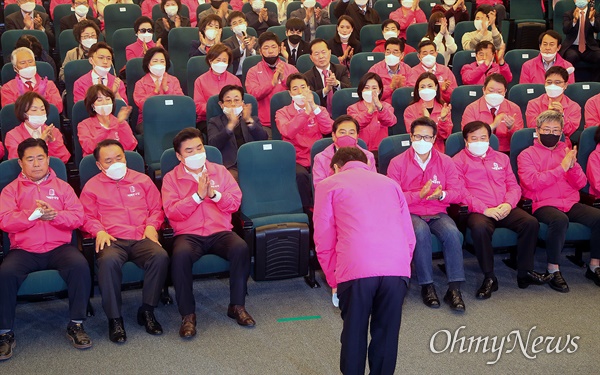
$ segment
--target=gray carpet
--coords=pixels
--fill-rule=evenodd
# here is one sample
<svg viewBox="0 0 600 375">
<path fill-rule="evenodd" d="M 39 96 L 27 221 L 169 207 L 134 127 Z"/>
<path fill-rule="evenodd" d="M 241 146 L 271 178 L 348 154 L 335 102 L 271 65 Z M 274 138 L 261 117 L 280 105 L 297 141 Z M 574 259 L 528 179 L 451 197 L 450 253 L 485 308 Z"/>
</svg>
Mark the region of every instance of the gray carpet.
<svg viewBox="0 0 600 375">
<path fill-rule="evenodd" d="M 198 336 L 186 342 L 178 337 L 179 317 L 176 306 L 159 306 L 155 313 L 166 332 L 157 338 L 149 335 L 134 320 L 141 295 L 139 290 L 123 292 L 124 316 L 128 339 L 127 344 L 115 345 L 108 340 L 106 319 L 98 295 L 92 300 L 97 314 L 85 322 L 86 329 L 94 341 L 94 347 L 86 352 L 73 349 L 65 337 L 67 300 L 58 300 L 18 305 L 15 331 L 17 344 L 13 358 L 0 364 L 0 373 L 5 374 L 174 374 L 338 374 L 341 322 L 339 311 L 331 305 L 329 288 L 309 289 L 301 279 L 266 282 L 250 281 L 247 308 L 258 323 L 252 330 L 240 327 L 225 315 L 228 302 L 228 279 L 207 279 L 194 282 L 198 319 Z M 599 318 L 600 289 L 584 277 L 583 271 L 564 259 L 562 271 L 572 291 L 567 294 L 558 293 L 545 286 L 533 286 L 523 290 L 516 288 L 516 273 L 501 263 L 502 255 L 496 255 L 496 269 L 501 289 L 488 301 L 475 300 L 474 293 L 482 280 L 476 259 L 465 251 L 465 269 L 468 280 L 463 290 L 467 311 L 462 315 L 454 315 L 445 304 L 438 310 L 427 309 L 420 300 L 420 290 L 414 281 L 405 301 L 397 366 L 397 374 L 494 373 L 560 373 L 575 374 L 598 373 L 598 362 L 600 329 Z M 474 344 L 469 352 L 459 353 L 460 341 L 453 349 L 437 355 L 430 351 L 430 339 L 435 332 L 446 329 L 452 332 L 465 325 L 459 334 L 466 337 L 473 336 L 508 337 L 499 360 L 493 365 L 485 364 L 498 358 L 497 352 L 483 352 L 483 346 L 476 354 Z M 515 344 L 514 330 L 519 330 L 525 344 L 530 330 L 533 326 L 527 352 L 532 357 L 532 344 L 537 336 L 561 338 L 560 348 L 564 347 L 566 336 L 580 336 L 575 353 L 546 353 L 545 349 L 534 359 L 528 359 Z M 443 297 L 445 276 L 435 267 L 434 272 L 438 295 Z M 539 271 L 544 268 L 545 252 L 538 248 L 535 264 Z M 440 351 L 446 344 L 446 334 L 438 334 L 434 347 Z M 278 322 L 279 318 L 320 316 L 319 319 Z M 318 274 L 321 284 L 325 285 L 322 274 Z M 547 340 L 539 348 L 546 348 Z"/>
</svg>

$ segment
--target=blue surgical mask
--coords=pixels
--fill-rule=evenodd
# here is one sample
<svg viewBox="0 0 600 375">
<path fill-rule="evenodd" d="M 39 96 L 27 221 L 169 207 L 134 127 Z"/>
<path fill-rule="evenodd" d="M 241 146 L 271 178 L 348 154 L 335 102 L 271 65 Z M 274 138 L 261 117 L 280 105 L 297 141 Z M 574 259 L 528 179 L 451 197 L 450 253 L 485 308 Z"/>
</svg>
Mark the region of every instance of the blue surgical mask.
<svg viewBox="0 0 600 375">
<path fill-rule="evenodd" d="M 576 7 L 581 9 L 586 7 L 588 5 L 588 1 L 586 0 L 576 0 L 575 3 Z"/>
</svg>

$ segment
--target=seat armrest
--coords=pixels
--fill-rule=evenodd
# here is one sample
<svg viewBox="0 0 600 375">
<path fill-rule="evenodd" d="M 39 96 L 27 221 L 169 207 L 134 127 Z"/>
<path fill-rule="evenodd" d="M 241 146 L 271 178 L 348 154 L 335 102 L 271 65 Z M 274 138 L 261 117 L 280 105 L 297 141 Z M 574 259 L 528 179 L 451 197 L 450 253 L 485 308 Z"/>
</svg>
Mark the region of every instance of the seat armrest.
<svg viewBox="0 0 600 375">
<path fill-rule="evenodd" d="M 532 200 L 528 198 L 523 197 L 522 196 L 520 200 L 517 204 L 517 208 L 518 207 L 522 209 L 527 212 L 527 213 L 532 214 Z"/>
<path fill-rule="evenodd" d="M 240 217 L 242 221 L 242 226 L 244 230 L 244 231 L 253 229 L 254 225 L 252 219 L 251 219 L 242 212 L 240 212 Z"/>
</svg>

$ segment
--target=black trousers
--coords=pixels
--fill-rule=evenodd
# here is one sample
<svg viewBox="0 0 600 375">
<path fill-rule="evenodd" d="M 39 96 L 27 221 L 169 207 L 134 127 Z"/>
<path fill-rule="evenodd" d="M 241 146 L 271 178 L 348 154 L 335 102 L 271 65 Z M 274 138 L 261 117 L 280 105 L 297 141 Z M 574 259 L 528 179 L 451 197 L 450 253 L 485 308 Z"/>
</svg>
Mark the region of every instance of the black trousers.
<svg viewBox="0 0 600 375">
<path fill-rule="evenodd" d="M 407 289 L 407 282 L 405 278 L 394 276 L 382 276 L 358 279 L 338 284 L 338 291 L 339 304 L 343 321 L 343 327 L 341 338 L 340 370 L 344 375 L 353 374 L 364 374 L 367 351 L 367 343 L 369 332 L 369 318 L 371 341 L 368 346 L 368 355 L 370 374 L 393 374 L 395 370 L 398 347 L 398 339 L 402 313 L 402 307 Z"/>
<path fill-rule="evenodd" d="M 142 302 L 152 306 L 157 306 L 168 271 L 169 259 L 167 252 L 156 243 L 148 239 L 138 240 L 119 240 L 111 242 L 111 246 L 106 247 L 97 254 L 99 288 L 102 296 L 102 305 L 108 319 L 120 318 L 122 301 L 121 297 L 122 267 L 126 261 L 131 261 L 144 270 L 144 277 L 142 295 Z"/>
<path fill-rule="evenodd" d="M 492 235 L 495 228 L 507 228 L 516 232 L 518 236 L 517 247 L 517 268 L 520 275 L 524 275 L 528 271 L 534 270 L 534 255 L 538 238 L 539 224 L 537 220 L 522 209 L 515 207 L 504 219 L 497 221 L 482 214 L 476 213 L 472 213 L 468 216 L 467 225 L 471 230 L 471 234 L 476 255 L 481 269 L 484 274 L 494 272 L 494 255 L 492 245 Z"/>
<path fill-rule="evenodd" d="M 296 164 L 296 178 L 298 189 L 302 203 L 302 207 L 313 207 L 313 200 L 312 187 L 310 175 L 309 170 L 305 167 L 299 164 Z"/>
<path fill-rule="evenodd" d="M 68 287 L 69 307 L 71 320 L 85 320 L 87 305 L 90 296 L 91 280 L 89 266 L 85 258 L 77 248 L 69 244 L 64 244 L 46 253 L 38 254 L 19 249 L 10 250 L 0 266 L 0 329 L 13 329 L 18 290 L 29 273 L 42 270 L 58 270 Z"/>
<path fill-rule="evenodd" d="M 565 244 L 567 230 L 569 225 L 569 221 L 578 223 L 589 227 L 591 231 L 590 246 L 590 256 L 594 259 L 600 259 L 600 210 L 577 202 L 569 211 L 565 213 L 554 207 L 548 206 L 542 207 L 535 211 L 534 215 L 539 221 L 548 225 L 548 232 L 546 240 L 546 247 L 548 263 L 555 264 L 559 264 L 560 254 Z"/>
<path fill-rule="evenodd" d="M 582 53 L 579 52 L 577 45 L 573 45 L 565 51 L 563 56 L 565 60 L 569 61 L 571 64 L 575 65 L 581 61 L 596 64 L 600 63 L 600 51 L 596 50 L 592 50 L 588 48 Z M 595 69 L 592 78 L 597 81 L 600 75 Z"/>
<path fill-rule="evenodd" d="M 230 231 L 225 231 L 206 236 L 187 234 L 175 236 L 171 265 L 172 279 L 176 294 L 179 311 L 182 316 L 188 315 L 195 312 L 195 301 L 193 293 L 193 280 L 192 269 L 193 263 L 206 254 L 214 254 L 230 261 L 230 303 L 234 305 L 245 305 L 245 298 L 247 291 L 247 282 L 250 271 L 250 255 L 247 243 L 236 234 Z"/>
</svg>

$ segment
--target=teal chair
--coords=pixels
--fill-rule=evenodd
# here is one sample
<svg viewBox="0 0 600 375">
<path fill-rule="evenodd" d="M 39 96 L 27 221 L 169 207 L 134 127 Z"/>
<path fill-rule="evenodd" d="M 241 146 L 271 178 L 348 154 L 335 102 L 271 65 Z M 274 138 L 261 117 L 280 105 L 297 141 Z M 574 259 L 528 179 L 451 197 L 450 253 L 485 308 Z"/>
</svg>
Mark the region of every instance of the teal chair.
<svg viewBox="0 0 600 375">
<path fill-rule="evenodd" d="M 187 73 L 187 65 L 189 58 L 189 53 L 191 42 L 194 40 L 198 40 L 198 28 L 194 27 L 181 27 L 173 29 L 169 33 L 168 44 L 170 58 L 173 64 L 175 75 L 179 80 L 183 91 L 187 96 L 187 85 L 186 81 Z"/>
<path fill-rule="evenodd" d="M 453 157 L 465 148 L 465 141 L 462 132 L 455 132 L 449 136 L 446 140 L 445 146 L 446 146 L 445 150 L 445 154 L 451 157 Z M 490 138 L 490 147 L 498 152 L 499 145 L 499 141 L 496 135 L 492 134 Z"/>
<path fill-rule="evenodd" d="M 92 70 L 92 65 L 90 64 L 88 59 L 83 59 L 81 60 L 74 60 L 69 62 L 64 66 L 64 70 L 66 91 L 66 105 L 65 112 L 67 118 L 71 118 L 71 114 L 74 103 L 73 90 L 75 81 L 84 75 Z"/>
<path fill-rule="evenodd" d="M 36 65 L 37 73 L 42 77 L 47 77 L 51 81 L 55 81 L 56 79 L 54 70 L 50 64 L 46 62 L 40 61 L 36 61 Z M 12 63 L 8 63 L 3 66 L 0 74 L 1 78 L 2 84 L 5 84 L 10 81 L 14 79 L 16 76 Z"/>
<path fill-rule="evenodd" d="M 414 87 L 403 87 L 395 90 L 392 95 L 392 105 L 397 119 L 397 123 L 389 129 L 389 136 L 408 133 L 404 119 L 404 113 L 405 109 L 409 106 L 413 99 L 414 91 Z"/>
<path fill-rule="evenodd" d="M 218 103 L 218 95 L 214 95 L 209 98 L 207 102 L 207 119 L 209 120 L 214 117 L 221 116 L 223 113 L 222 109 Z M 245 104 L 252 104 L 252 110 L 251 112 L 252 116 L 258 116 L 258 106 L 257 101 L 255 97 L 245 92 L 243 100 Z"/>
<path fill-rule="evenodd" d="M 21 121 L 18 120 L 16 116 L 14 106 L 14 102 L 10 104 L 6 105 L 0 110 L 0 121 L 1 139 L 5 140 L 6 136 L 8 132 L 21 124 Z M 60 116 L 58 110 L 54 105 L 50 104 L 46 122 L 47 125 L 53 124 L 56 128 L 60 129 L 61 125 L 60 120 Z"/>
<path fill-rule="evenodd" d="M 588 159 L 590 155 L 595 149 L 597 145 L 594 138 L 597 130 L 599 126 L 593 126 L 584 130 L 581 135 L 579 141 L 577 156 L 577 161 L 581 166 L 584 172 L 587 170 Z M 598 201 L 599 197 L 595 197 L 594 201 L 592 204 L 597 207 L 600 207 L 600 201 Z M 582 190 L 585 194 L 589 193 L 589 183 Z"/>
<path fill-rule="evenodd" d="M 152 18 L 155 23 L 158 19 L 165 17 L 165 13 L 161 10 L 160 4 L 157 4 L 153 6 L 152 11 Z M 190 11 L 187 5 L 183 4 L 182 4 L 181 8 L 178 13 L 182 16 L 189 18 Z"/>
<path fill-rule="evenodd" d="M 72 9 L 72 3 L 64 4 L 57 5 L 54 9 L 53 19 L 54 31 L 55 38 L 58 39 L 61 33 L 60 24 L 60 20 L 64 17 L 74 13 Z M 90 11 L 92 10 L 90 7 Z"/>
<path fill-rule="evenodd" d="M 287 37 L 286 33 L 286 29 L 285 25 L 280 25 L 276 26 L 272 26 L 267 29 L 267 31 L 272 32 L 277 35 L 280 41 L 284 41 Z"/>
<path fill-rule="evenodd" d="M 262 56 L 258 55 L 254 55 L 252 56 L 248 56 L 248 57 L 244 59 L 242 66 L 242 80 L 241 80 L 244 87 L 245 89 L 245 82 L 248 71 L 262 60 Z"/>
<path fill-rule="evenodd" d="M 384 39 L 381 28 L 381 24 L 372 24 L 370 25 L 366 25 L 361 28 L 360 33 L 360 40 L 363 53 L 364 52 L 371 52 L 375 47 L 378 40 Z"/>
<path fill-rule="evenodd" d="M 516 20 L 535 19 L 544 21 L 545 15 L 542 9 L 538 0 L 521 0 L 517 1 L 511 2 L 510 7 L 510 18 Z"/>
<path fill-rule="evenodd" d="M 3 32 L 0 38 L 0 43 L 2 46 L 2 53 L 4 57 L 4 63 L 10 62 L 11 57 L 11 53 L 15 48 L 16 43 L 19 38 L 24 34 L 31 35 L 35 36 L 41 43 L 42 47 L 45 51 L 50 52 L 49 42 L 46 33 L 40 30 L 8 30 Z"/>
<path fill-rule="evenodd" d="M 227 26 L 222 28 L 222 33 L 221 40 L 224 40 L 234 35 L 234 33 L 231 28 L 232 27 Z M 247 35 L 257 37 L 257 33 L 255 29 L 251 27 L 247 27 L 246 33 Z"/>
<path fill-rule="evenodd" d="M 427 32 L 428 23 L 415 23 L 407 27 L 406 33 L 406 43 L 416 49 L 423 38 Z"/>
<path fill-rule="evenodd" d="M 339 90 L 335 91 L 332 100 L 332 118 L 335 119 L 342 115 L 347 114 L 347 109 L 352 105 L 358 102 L 360 99 L 356 88 L 346 88 Z"/>
<path fill-rule="evenodd" d="M 468 32 L 475 31 L 476 29 L 473 21 L 463 21 L 456 24 L 454 32 L 454 39 L 457 45 L 457 51 L 461 51 L 463 50 L 462 41 L 463 35 Z"/>
<path fill-rule="evenodd" d="M 309 54 L 305 54 L 300 56 L 299 56 L 296 63 L 296 67 L 299 72 L 304 74 L 310 70 L 314 67 L 314 64 L 311 59 Z M 339 60 L 337 56 L 336 56 L 332 54 L 331 53 L 330 62 L 334 64 L 339 64 Z"/>
<path fill-rule="evenodd" d="M 413 52 L 406 54 L 404 58 L 404 63 L 405 63 L 411 67 L 413 67 L 419 64 L 420 62 L 417 52 Z M 438 53 L 436 57 L 436 63 L 444 65 L 445 64 L 445 60 L 442 54 Z"/>
<path fill-rule="evenodd" d="M 272 12 L 273 13 L 278 14 L 277 4 L 273 2 L 269 1 L 266 1 L 264 7 L 267 8 L 268 12 Z M 242 12 L 244 13 L 248 13 L 253 11 L 252 6 L 250 2 L 247 2 L 243 4 L 242 8 Z"/>
<path fill-rule="evenodd" d="M 533 59 L 539 55 L 539 50 L 527 49 L 517 49 L 506 52 L 505 57 L 505 61 L 508 65 L 512 74 L 512 80 L 509 84 L 509 89 L 518 84 L 519 84 L 522 68 L 523 64 L 527 61 Z"/>
<path fill-rule="evenodd" d="M 104 8 L 105 30 L 105 35 L 107 43 L 112 46 L 113 44 L 113 35 L 116 30 L 123 28 L 128 28 L 132 26 L 138 18 L 142 16 L 140 6 L 135 4 L 109 4 Z"/>
<path fill-rule="evenodd" d="M 432 10 L 436 5 L 441 4 L 441 0 L 422 0 L 420 1 L 419 2 L 419 8 L 424 12 L 427 19 L 429 19 L 432 13 Z"/>
<path fill-rule="evenodd" d="M 311 168 L 313 165 L 314 159 L 316 155 L 322 152 L 333 143 L 333 139 L 331 137 L 327 137 L 318 140 L 312 145 L 311 150 Z M 357 141 L 358 146 L 359 146 L 365 150 L 367 150 L 367 147 L 365 141 L 359 138 Z"/>
<path fill-rule="evenodd" d="M 530 101 L 537 98 L 541 95 L 545 93 L 545 88 L 544 84 L 518 84 L 509 89 L 508 95 L 508 99 L 516 104 L 520 107 L 524 124 L 527 120 L 525 115 L 527 106 Z"/>
<path fill-rule="evenodd" d="M 483 85 L 462 85 L 464 86 L 459 86 L 453 90 L 450 101 L 452 109 L 453 132 L 461 131 L 461 122 L 464 111 L 468 105 L 477 100 L 483 96 Z"/>
<path fill-rule="evenodd" d="M 377 63 L 384 60 L 386 54 L 382 53 L 365 52 L 361 52 L 353 55 L 350 66 L 350 79 L 352 87 L 357 87 L 360 80 L 365 73 L 367 73 L 372 66 Z"/>
<path fill-rule="evenodd" d="M 270 102 L 270 115 L 272 134 L 272 140 L 281 140 L 282 138 L 281 134 L 277 126 L 275 119 L 277 110 L 289 105 L 293 102 L 288 91 L 279 92 L 273 95 Z M 313 92 L 314 101 L 316 105 L 320 105 L 320 100 L 317 94 Z"/>
<path fill-rule="evenodd" d="M 165 95 L 159 95 L 147 99 L 143 107 L 143 123 L 144 135 L 143 139 L 144 147 L 144 158 L 148 167 L 148 173 L 155 181 L 163 176 L 156 173 L 160 170 L 160 160 L 163 152 L 172 145 L 172 140 L 178 132 L 185 128 L 190 127 L 194 128 L 196 124 L 196 113 L 194 101 L 189 97 L 185 96 Z"/>
<path fill-rule="evenodd" d="M 187 65 L 187 88 L 188 96 L 194 98 L 194 88 L 196 79 L 210 70 L 210 68 L 206 60 L 206 56 L 194 56 L 188 60 Z M 233 67 L 230 63 L 227 69 L 228 72 L 233 74 Z"/>
<path fill-rule="evenodd" d="M 389 18 L 390 13 L 400 8 L 400 2 L 396 0 L 379 0 L 373 3 L 373 9 L 376 10 L 380 17 L 380 21 L 383 22 Z"/>
<path fill-rule="evenodd" d="M 335 24 L 331 24 L 329 25 L 322 25 L 317 27 L 315 36 L 316 38 L 320 38 L 326 40 L 326 41 L 333 38 L 336 34 L 337 33 L 337 29 Z"/>
<path fill-rule="evenodd" d="M 581 119 L 580 126 L 577 132 L 572 135 L 571 138 L 577 140 L 583 130 L 585 122 L 585 105 L 588 99 L 600 93 L 600 83 L 596 82 L 576 82 L 568 85 L 565 91 L 565 95 L 572 100 L 579 104 L 581 108 Z"/>
<path fill-rule="evenodd" d="M 458 87 L 463 85 L 461 72 L 462 66 L 470 64 L 476 61 L 476 55 L 475 51 L 459 51 L 454 54 L 452 62 L 453 62 L 452 67 L 452 72 L 456 79 Z"/>
<path fill-rule="evenodd" d="M 115 31 L 113 35 L 113 41 L 114 59 L 115 57 L 114 63 L 115 69 L 118 73 L 125 67 L 127 62 L 126 53 L 126 49 L 130 44 L 135 43 L 138 39 L 136 34 L 133 28 L 123 28 Z"/>
</svg>

